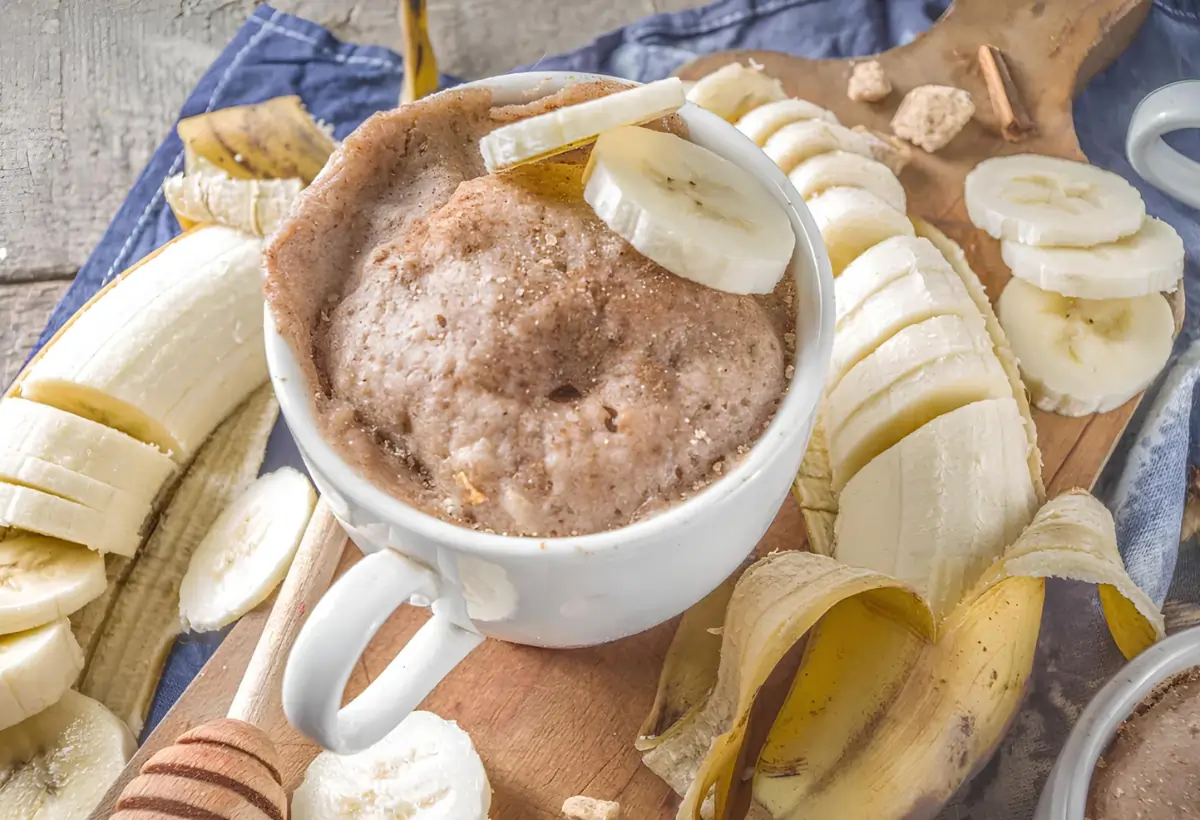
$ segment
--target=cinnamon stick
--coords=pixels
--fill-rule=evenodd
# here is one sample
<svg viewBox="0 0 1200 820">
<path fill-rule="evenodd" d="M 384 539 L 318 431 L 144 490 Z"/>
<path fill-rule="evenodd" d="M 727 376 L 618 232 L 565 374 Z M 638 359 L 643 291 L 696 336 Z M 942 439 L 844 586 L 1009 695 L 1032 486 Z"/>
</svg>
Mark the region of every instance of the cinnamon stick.
<svg viewBox="0 0 1200 820">
<path fill-rule="evenodd" d="M 1034 132 L 1037 128 L 1022 102 L 1002 52 L 994 46 L 984 44 L 979 49 L 978 58 L 986 83 L 994 112 L 999 123 L 1002 136 L 1008 141 L 1015 142 Z"/>
</svg>

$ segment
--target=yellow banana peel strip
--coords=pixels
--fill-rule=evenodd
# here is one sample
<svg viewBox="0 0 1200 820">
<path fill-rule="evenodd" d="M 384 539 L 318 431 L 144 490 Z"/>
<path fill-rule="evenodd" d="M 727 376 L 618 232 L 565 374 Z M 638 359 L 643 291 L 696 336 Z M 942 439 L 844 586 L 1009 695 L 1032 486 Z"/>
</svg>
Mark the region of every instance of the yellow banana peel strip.
<svg viewBox="0 0 1200 820">
<path fill-rule="evenodd" d="M 832 487 L 832 472 L 823 415 L 819 412 L 802 463 L 793 484 L 793 495 L 801 509 L 808 535 L 808 550 L 821 555 L 832 556 L 834 545 L 834 528 L 838 507 L 836 495 Z"/>
<path fill-rule="evenodd" d="M 756 755 L 747 761 L 746 744 L 751 715 L 756 699 L 775 669 L 825 614 L 845 600 L 859 595 L 896 622 L 908 624 L 911 629 L 931 641 L 935 630 L 932 611 L 914 590 L 887 576 L 810 553 L 788 552 L 771 555 L 751 566 L 738 581 L 725 616 L 719 664 L 714 685 L 700 709 L 692 708 L 661 742 L 645 754 L 646 764 L 676 789 L 689 783 L 680 817 L 700 817 L 700 808 L 714 787 L 717 817 L 728 816 L 730 791 L 742 770 L 754 768 Z"/>
<path fill-rule="evenodd" d="M 1044 598 L 1044 577 L 1053 576 L 1098 583 L 1113 636 L 1128 656 L 1162 636 L 1162 619 L 1120 565 L 1110 513 L 1087 492 L 1073 491 L 1049 501 L 1015 542 L 936 632 L 927 604 L 892 578 L 804 552 L 776 554 L 752 566 L 736 584 L 724 622 L 722 652 L 712 688 L 704 702 L 684 710 L 656 700 L 658 716 L 683 715 L 675 724 L 658 720 L 659 737 L 643 739 L 645 763 L 684 796 L 680 818 L 708 817 L 707 802 L 717 818 L 739 818 L 750 810 L 776 818 L 872 819 L 932 815 L 990 757 L 1018 709 L 1033 664 Z M 783 704 L 756 703 L 764 683 L 787 655 L 803 653 Z M 697 618 L 682 624 L 675 645 L 681 645 L 715 625 Z M 670 701 L 670 679 L 660 681 L 661 701 Z M 702 678 L 701 670 L 689 670 L 694 681 Z"/>
<path fill-rule="evenodd" d="M 335 147 L 332 137 L 314 121 L 297 96 L 284 96 L 253 104 L 226 108 L 183 119 L 178 123 L 177 132 L 184 145 L 186 174 L 196 169 L 199 159 L 206 160 L 234 178 L 253 179 L 281 179 L 298 178 L 307 186 L 321 170 Z"/>
</svg>

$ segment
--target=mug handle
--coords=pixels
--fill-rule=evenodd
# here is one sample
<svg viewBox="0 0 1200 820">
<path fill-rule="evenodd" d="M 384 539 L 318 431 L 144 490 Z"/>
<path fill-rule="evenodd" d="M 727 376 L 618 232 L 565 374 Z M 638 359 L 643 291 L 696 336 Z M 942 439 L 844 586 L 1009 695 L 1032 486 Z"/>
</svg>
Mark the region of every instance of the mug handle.
<svg viewBox="0 0 1200 820">
<path fill-rule="evenodd" d="M 301 732 L 335 754 L 349 754 L 370 747 L 399 724 L 460 661 L 484 640 L 478 632 L 458 626 L 435 606 L 432 616 L 413 636 L 376 680 L 346 706 L 341 706 L 344 689 L 354 667 L 373 636 L 392 613 L 416 594 L 434 602 L 442 595 L 436 572 L 390 549 L 383 549 L 362 559 L 331 586 L 315 608 L 295 640 L 282 681 L 283 709 L 289 721 Z"/>
<path fill-rule="evenodd" d="M 1181 129 L 1200 127 L 1200 81 L 1190 80 L 1169 84 L 1147 95 L 1138 105 L 1130 121 L 1126 142 L 1126 152 L 1133 169 L 1148 182 L 1173 197 L 1195 208 L 1200 208 L 1200 164 L 1186 157 L 1168 145 L 1162 138 L 1164 134 Z"/>
</svg>

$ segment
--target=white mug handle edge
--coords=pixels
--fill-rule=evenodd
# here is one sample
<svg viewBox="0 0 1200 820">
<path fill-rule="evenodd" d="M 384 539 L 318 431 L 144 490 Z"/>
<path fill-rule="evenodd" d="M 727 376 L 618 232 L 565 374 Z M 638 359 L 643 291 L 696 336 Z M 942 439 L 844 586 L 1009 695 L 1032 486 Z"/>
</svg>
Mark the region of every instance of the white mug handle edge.
<svg viewBox="0 0 1200 820">
<path fill-rule="evenodd" d="M 1180 129 L 1200 127 L 1200 81 L 1189 80 L 1170 84 L 1148 94 L 1138 105 L 1130 121 L 1126 142 L 1126 152 L 1133 169 L 1148 182 L 1178 200 L 1195 208 L 1200 208 L 1200 164 L 1173 149 L 1162 139 L 1163 135 Z"/>
<path fill-rule="evenodd" d="M 358 562 L 328 589 L 300 631 L 288 659 L 282 683 L 282 702 L 287 719 L 302 733 L 335 753 L 348 754 L 370 747 L 401 722 L 464 657 L 484 640 L 482 636 L 435 612 L 388 665 L 382 674 L 346 706 L 341 706 L 344 689 L 356 664 L 372 637 L 394 611 L 416 594 L 432 600 L 440 596 L 437 573 L 389 549 L 382 549 Z"/>
</svg>

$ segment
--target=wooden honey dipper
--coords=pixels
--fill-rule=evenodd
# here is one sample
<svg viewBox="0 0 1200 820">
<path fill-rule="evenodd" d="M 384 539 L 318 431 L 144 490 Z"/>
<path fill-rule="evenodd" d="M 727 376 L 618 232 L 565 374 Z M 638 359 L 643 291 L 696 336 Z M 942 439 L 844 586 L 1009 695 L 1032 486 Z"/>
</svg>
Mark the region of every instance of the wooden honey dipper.
<svg viewBox="0 0 1200 820">
<path fill-rule="evenodd" d="M 279 755 L 267 734 L 257 726 L 272 708 L 288 653 L 305 617 L 329 585 L 341 555 L 346 536 L 323 499 L 319 500 L 226 716 L 184 732 L 173 745 L 159 750 L 142 765 L 139 775 L 128 783 L 118 799 L 111 820 L 165 820 L 169 818 L 237 820 L 287 820 L 288 798 L 282 783 Z"/>
</svg>

